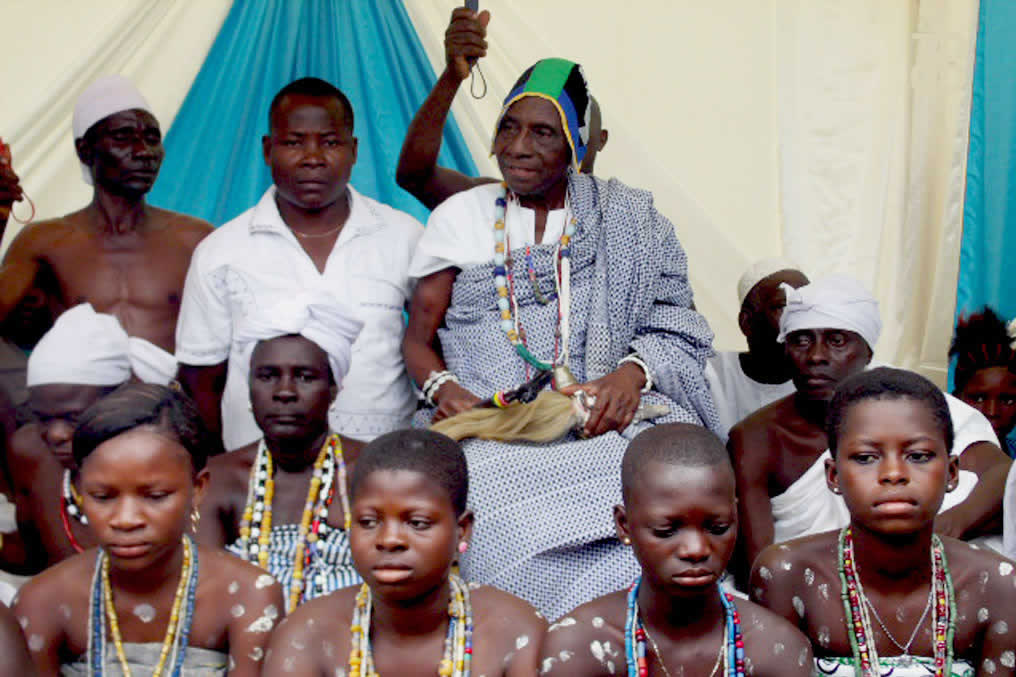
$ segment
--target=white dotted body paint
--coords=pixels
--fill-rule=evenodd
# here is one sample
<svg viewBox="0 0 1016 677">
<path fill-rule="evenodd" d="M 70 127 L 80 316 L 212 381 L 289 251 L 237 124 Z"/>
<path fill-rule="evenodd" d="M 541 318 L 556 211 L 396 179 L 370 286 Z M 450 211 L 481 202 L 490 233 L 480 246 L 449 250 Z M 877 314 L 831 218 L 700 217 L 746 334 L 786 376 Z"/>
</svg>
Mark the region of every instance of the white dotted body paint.
<svg viewBox="0 0 1016 677">
<path fill-rule="evenodd" d="M 818 587 L 819 592 L 823 599 L 828 600 L 829 598 L 829 585 L 826 583 L 821 583 Z"/>
<path fill-rule="evenodd" d="M 302 651 L 306 648 L 306 644 L 304 640 L 300 638 L 294 638 L 290 644 L 293 649 L 298 651 Z"/>
<path fill-rule="evenodd" d="M 292 672 L 295 666 L 295 657 L 287 656 L 283 661 L 283 670 L 286 672 Z"/>
<path fill-rule="evenodd" d="M 564 650 L 559 653 L 559 659 L 562 663 L 568 661 L 574 656 L 574 652 Z"/>
<path fill-rule="evenodd" d="M 1008 576 L 1013 572 L 1014 568 L 1012 564 L 1008 562 L 1003 562 L 999 564 L 998 568 L 1000 576 Z"/>
<path fill-rule="evenodd" d="M 553 632 L 559 629 L 576 625 L 577 621 L 571 617 L 564 617 L 559 621 L 549 626 L 548 632 Z"/>
<path fill-rule="evenodd" d="M 516 650 L 521 650 L 529 644 L 529 638 L 527 635 L 523 635 L 516 638 L 515 643 Z"/>
<path fill-rule="evenodd" d="M 133 614 L 137 617 L 144 623 L 149 623 L 153 621 L 156 615 L 156 611 L 153 606 L 143 603 L 134 607 Z"/>
<path fill-rule="evenodd" d="M 38 652 L 42 650 L 45 646 L 45 642 L 42 636 L 37 634 L 32 634 L 28 640 L 28 646 L 30 650 L 34 652 Z"/>
<path fill-rule="evenodd" d="M 264 650 L 260 647 L 255 647 L 253 651 L 248 655 L 250 659 L 257 662 L 262 660 L 264 656 Z"/>
<path fill-rule="evenodd" d="M 805 613 L 805 608 L 803 600 L 797 596 L 792 597 L 792 605 L 795 611 L 799 617 L 803 618 Z"/>
<path fill-rule="evenodd" d="M 806 648 L 800 651 L 798 658 L 798 665 L 802 667 L 806 665 L 807 660 L 808 656 L 808 649 Z"/>
<path fill-rule="evenodd" d="M 814 571 L 810 568 L 806 568 L 804 572 L 804 577 L 805 583 L 809 586 L 813 585 L 815 580 L 815 575 Z"/>
<path fill-rule="evenodd" d="M 1002 620 L 996 623 L 994 627 L 994 631 L 996 634 L 1003 635 L 1008 633 L 1009 627 L 1006 621 Z"/>
<path fill-rule="evenodd" d="M 599 629 L 604 626 L 604 620 L 600 617 L 597 616 L 592 619 L 592 623 L 593 627 Z"/>
<path fill-rule="evenodd" d="M 72 615 L 72 611 L 69 605 L 65 604 L 61 604 L 59 607 L 59 611 L 63 618 L 67 621 L 71 620 Z"/>
<path fill-rule="evenodd" d="M 229 610 L 233 618 L 239 618 L 246 613 L 245 608 L 240 604 L 236 604 Z"/>
<path fill-rule="evenodd" d="M 826 626 L 821 626 L 819 629 L 817 638 L 820 645 L 827 648 L 831 642 L 831 636 L 830 629 Z"/>
<path fill-rule="evenodd" d="M 246 631 L 252 633 L 266 633 L 271 631 L 274 626 L 274 622 L 278 615 L 278 611 L 274 604 L 270 604 L 265 609 L 262 616 L 258 618 L 252 623 L 248 627 Z"/>
<path fill-rule="evenodd" d="M 785 571 L 791 571 L 793 567 L 793 566 L 792 562 L 788 560 L 785 560 L 780 563 L 781 568 Z"/>
<path fill-rule="evenodd" d="M 759 568 L 759 575 L 762 579 L 767 581 L 772 579 L 772 574 L 771 570 L 764 566 Z"/>
<path fill-rule="evenodd" d="M 978 610 L 977 614 L 977 618 L 979 622 L 985 622 L 989 619 L 990 615 L 988 608 L 983 607 Z"/>
<path fill-rule="evenodd" d="M 979 575 L 979 583 L 982 593 L 986 590 L 987 583 L 989 582 L 990 576 L 989 572 L 983 570 Z"/>
<path fill-rule="evenodd" d="M 29 625 L 29 621 L 28 617 L 24 616 L 19 616 L 18 621 L 23 631 L 27 629 Z"/>
<path fill-rule="evenodd" d="M 773 654 L 777 656 L 782 655 L 785 650 L 785 644 L 778 642 L 773 645 Z"/>
<path fill-rule="evenodd" d="M 549 657 L 544 659 L 541 668 L 541 674 L 548 674 L 552 670 L 553 666 L 556 661 L 554 657 Z"/>
<path fill-rule="evenodd" d="M 589 647 L 592 655 L 599 663 L 604 664 L 606 659 L 606 655 L 603 646 L 600 641 L 594 640 Z"/>
<path fill-rule="evenodd" d="M 260 590 L 271 585 L 275 583 L 275 579 L 271 575 L 263 574 L 259 575 L 255 582 L 255 588 Z"/>
<path fill-rule="evenodd" d="M 992 659 L 986 657 L 982 663 L 984 671 L 988 674 L 994 674 L 998 668 Z"/>
<path fill-rule="evenodd" d="M 323 640 L 322 645 L 322 651 L 325 656 L 330 659 L 335 657 L 335 647 L 333 643 L 329 640 Z"/>
<path fill-rule="evenodd" d="M 239 589 L 239 585 L 237 581 L 233 581 L 228 585 L 227 590 L 230 595 L 236 594 Z"/>
<path fill-rule="evenodd" d="M 1007 650 L 1002 652 L 999 662 L 1005 667 L 1010 669 L 1016 667 L 1016 653 L 1012 650 Z"/>
</svg>

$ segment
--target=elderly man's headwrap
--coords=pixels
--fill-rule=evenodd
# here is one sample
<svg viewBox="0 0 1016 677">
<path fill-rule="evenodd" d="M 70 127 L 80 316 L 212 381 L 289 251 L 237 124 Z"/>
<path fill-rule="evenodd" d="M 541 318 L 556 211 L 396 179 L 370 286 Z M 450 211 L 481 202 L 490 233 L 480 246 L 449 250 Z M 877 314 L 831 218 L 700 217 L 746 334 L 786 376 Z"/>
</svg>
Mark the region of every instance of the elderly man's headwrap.
<svg viewBox="0 0 1016 677">
<path fill-rule="evenodd" d="M 564 59 L 552 58 L 539 61 L 521 75 L 506 98 L 495 125 L 495 137 L 506 111 L 519 99 L 529 96 L 536 96 L 547 100 L 554 104 L 560 114 L 562 126 L 572 152 L 573 165 L 577 171 L 585 156 L 590 130 L 590 96 L 587 82 L 581 65 Z"/>
<path fill-rule="evenodd" d="M 797 289 L 785 283 L 780 286 L 786 292 L 786 304 L 780 322 L 779 342 L 785 342 L 787 335 L 795 331 L 807 329 L 839 329 L 852 331 L 860 335 L 872 350 L 877 342 L 882 328 L 877 300 L 861 283 L 848 275 L 834 274 Z"/>
<path fill-rule="evenodd" d="M 240 351 L 245 369 L 249 369 L 251 356 L 258 342 L 289 335 L 301 335 L 317 345 L 327 354 L 331 370 L 336 384 L 340 386 L 350 366 L 352 346 L 363 326 L 352 310 L 329 293 L 321 290 L 305 290 L 299 293 L 276 297 L 252 310 L 235 332 L 233 339 Z"/>
<path fill-rule="evenodd" d="M 119 385 L 129 380 L 133 374 L 142 382 L 166 385 L 175 378 L 177 363 L 172 355 L 144 339 L 128 336 L 117 318 L 112 315 L 95 312 L 90 304 L 84 303 L 67 310 L 56 321 L 53 326 L 40 340 L 29 358 L 27 368 L 27 383 L 29 387 L 51 384 L 65 384 L 107 386 Z"/>
<path fill-rule="evenodd" d="M 125 77 L 118 75 L 110 75 L 99 78 L 86 88 L 77 99 L 71 122 L 74 140 L 82 138 L 91 127 L 106 117 L 124 111 L 138 109 L 154 114 L 146 100 L 137 88 Z M 92 186 L 93 180 L 90 168 L 81 162 L 83 180 Z"/>
</svg>

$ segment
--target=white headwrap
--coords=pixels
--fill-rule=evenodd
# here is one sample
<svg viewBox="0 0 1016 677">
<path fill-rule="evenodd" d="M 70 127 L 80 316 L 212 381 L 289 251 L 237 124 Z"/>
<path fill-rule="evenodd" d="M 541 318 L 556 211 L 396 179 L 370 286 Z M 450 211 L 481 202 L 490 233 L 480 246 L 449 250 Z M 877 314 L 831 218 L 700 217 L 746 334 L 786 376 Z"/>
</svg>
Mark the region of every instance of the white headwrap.
<svg viewBox="0 0 1016 677">
<path fill-rule="evenodd" d="M 743 304 L 747 296 L 756 285 L 764 279 L 778 272 L 785 270 L 801 270 L 797 263 L 785 257 L 772 257 L 757 261 L 747 269 L 738 282 L 737 289 L 739 304 Z"/>
<path fill-rule="evenodd" d="M 328 356 L 329 362 L 336 384 L 340 386 L 350 366 L 352 345 L 363 326 L 362 322 L 349 307 L 328 292 L 313 289 L 278 297 L 256 307 L 244 320 L 234 333 L 234 340 L 242 357 L 244 369 L 249 370 L 251 355 L 258 342 L 288 335 L 301 335 L 319 346 Z"/>
<path fill-rule="evenodd" d="M 177 368 L 175 357 L 144 339 L 128 336 L 115 316 L 95 312 L 90 304 L 84 303 L 67 310 L 56 321 L 51 329 L 42 337 L 29 357 L 27 368 L 27 383 L 29 387 L 56 383 L 105 386 L 119 385 L 129 380 L 132 373 L 143 382 L 167 385 L 175 376 Z"/>
<path fill-rule="evenodd" d="M 786 305 L 781 316 L 778 342 L 784 343 L 787 335 L 795 331 L 805 329 L 839 329 L 852 331 L 860 335 L 872 350 L 877 342 L 882 328 L 877 300 L 861 283 L 848 275 L 834 274 L 797 289 L 785 283 L 780 285 L 786 294 Z"/>
<path fill-rule="evenodd" d="M 97 79 L 82 92 L 76 103 L 72 120 L 73 139 L 83 138 L 88 129 L 101 120 L 118 112 L 135 109 L 140 109 L 155 115 L 146 100 L 134 84 L 121 75 L 109 75 Z M 93 181 L 90 168 L 81 162 L 83 178 L 87 184 L 92 185 Z"/>
</svg>

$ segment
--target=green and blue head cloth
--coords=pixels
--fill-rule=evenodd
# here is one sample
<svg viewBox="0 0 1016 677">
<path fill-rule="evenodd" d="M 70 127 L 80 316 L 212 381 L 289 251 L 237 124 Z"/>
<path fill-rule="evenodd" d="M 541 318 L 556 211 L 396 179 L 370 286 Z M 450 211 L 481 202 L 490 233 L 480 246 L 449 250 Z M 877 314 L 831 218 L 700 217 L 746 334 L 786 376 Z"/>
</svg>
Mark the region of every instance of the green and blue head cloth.
<svg viewBox="0 0 1016 677">
<path fill-rule="evenodd" d="M 582 67 L 578 64 L 561 58 L 549 58 L 537 62 L 521 75 L 505 99 L 495 127 L 495 136 L 505 113 L 517 101 L 528 96 L 540 97 L 554 104 L 560 115 L 562 125 L 572 152 L 573 165 L 577 171 L 585 156 L 590 132 L 590 96 L 587 82 Z"/>
</svg>

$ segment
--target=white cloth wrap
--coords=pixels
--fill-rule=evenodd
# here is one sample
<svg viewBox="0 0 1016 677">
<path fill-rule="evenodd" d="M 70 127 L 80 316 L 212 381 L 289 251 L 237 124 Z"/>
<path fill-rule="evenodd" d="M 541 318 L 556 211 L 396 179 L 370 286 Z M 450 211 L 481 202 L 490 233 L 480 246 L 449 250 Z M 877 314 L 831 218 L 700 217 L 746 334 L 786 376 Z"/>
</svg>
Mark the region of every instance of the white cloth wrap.
<svg viewBox="0 0 1016 677">
<path fill-rule="evenodd" d="M 105 386 L 119 385 L 129 380 L 132 373 L 141 381 L 166 385 L 176 376 L 177 363 L 172 355 L 144 339 L 136 337 L 129 337 L 115 316 L 96 312 L 89 303 L 84 303 L 67 310 L 55 322 L 53 326 L 40 340 L 28 360 L 26 381 L 29 387 L 56 383 Z"/>
<path fill-rule="evenodd" d="M 1003 535 L 1004 543 L 1003 554 L 1011 559 L 1016 560 L 1016 462 L 1010 468 L 1005 488 L 1003 503 Z"/>
<path fill-rule="evenodd" d="M 249 371 L 251 356 L 258 342 L 288 335 L 301 335 L 317 345 L 327 354 L 331 370 L 337 385 L 341 384 L 350 367 L 353 343 L 363 327 L 363 322 L 357 318 L 355 312 L 325 290 L 309 289 L 292 294 L 276 296 L 246 317 L 236 330 L 233 339 L 242 358 L 244 369 Z"/>
<path fill-rule="evenodd" d="M 770 498 L 774 525 L 774 544 L 814 534 L 841 528 L 849 523 L 850 516 L 842 496 L 833 493 L 826 484 L 825 461 L 832 458 L 828 449 L 783 494 Z M 972 445 L 981 442 L 998 443 L 993 430 L 981 413 L 951 395 L 944 393 L 955 429 L 955 439 L 951 453 L 960 454 Z M 978 482 L 977 474 L 961 469 L 957 487 L 946 494 L 939 512 L 943 512 L 957 505 L 966 499 Z M 996 537 L 986 537 L 974 540 L 998 550 L 1001 545 Z"/>
<path fill-rule="evenodd" d="M 743 305 L 746 297 L 757 284 L 766 278 L 778 272 L 785 270 L 795 270 L 800 271 L 800 267 L 793 261 L 788 258 L 780 256 L 767 258 L 757 261 L 746 270 L 738 281 L 737 290 L 739 305 Z"/>
<path fill-rule="evenodd" d="M 120 75 L 113 74 L 97 79 L 82 92 L 76 103 L 72 119 L 72 130 L 74 140 L 82 138 L 93 125 L 109 116 L 122 111 L 138 109 L 154 114 L 147 101 L 131 81 Z M 93 180 L 89 166 L 81 162 L 83 181 L 92 186 Z"/>
<path fill-rule="evenodd" d="M 785 283 L 780 285 L 786 294 L 786 304 L 780 320 L 780 331 L 777 340 L 781 343 L 785 342 L 787 335 L 795 331 L 807 329 L 841 329 L 855 332 L 865 340 L 870 348 L 874 349 L 882 329 L 878 303 L 871 293 L 857 280 L 847 275 L 835 274 L 796 289 Z"/>
</svg>

